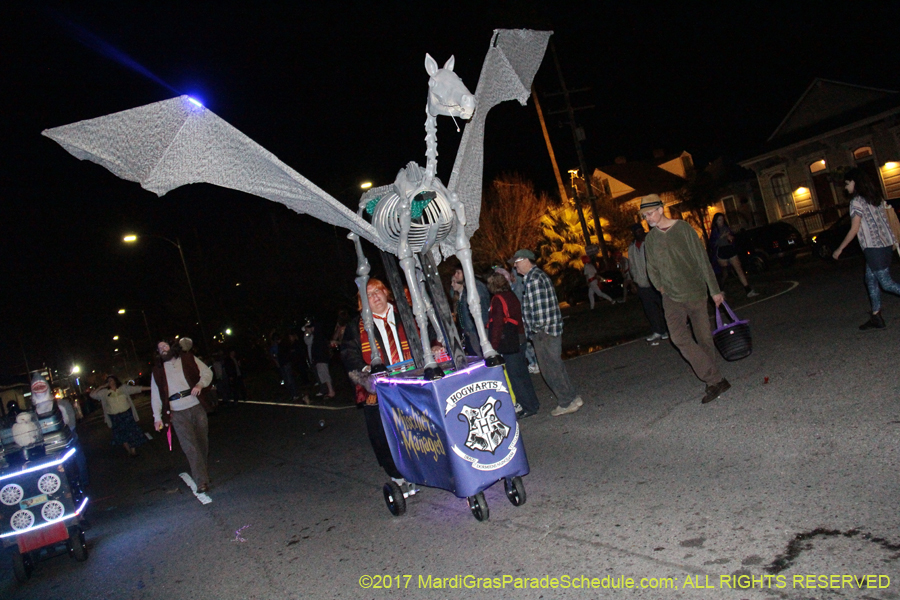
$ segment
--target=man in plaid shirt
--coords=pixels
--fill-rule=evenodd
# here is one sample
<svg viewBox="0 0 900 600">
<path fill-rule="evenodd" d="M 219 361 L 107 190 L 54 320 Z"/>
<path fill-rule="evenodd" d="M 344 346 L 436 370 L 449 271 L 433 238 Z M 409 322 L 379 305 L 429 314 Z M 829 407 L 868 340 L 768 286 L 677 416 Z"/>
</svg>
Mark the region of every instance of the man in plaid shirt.
<svg viewBox="0 0 900 600">
<path fill-rule="evenodd" d="M 561 358 L 561 338 L 563 326 L 562 318 L 555 290 L 549 277 L 534 264 L 536 257 L 530 250 L 522 249 L 516 252 L 513 258 L 509 261 L 524 279 L 525 287 L 522 304 L 523 318 L 525 329 L 534 347 L 541 373 L 550 389 L 557 398 L 559 406 L 550 412 L 553 417 L 576 412 L 583 404 L 582 398 L 575 392 Z"/>
</svg>

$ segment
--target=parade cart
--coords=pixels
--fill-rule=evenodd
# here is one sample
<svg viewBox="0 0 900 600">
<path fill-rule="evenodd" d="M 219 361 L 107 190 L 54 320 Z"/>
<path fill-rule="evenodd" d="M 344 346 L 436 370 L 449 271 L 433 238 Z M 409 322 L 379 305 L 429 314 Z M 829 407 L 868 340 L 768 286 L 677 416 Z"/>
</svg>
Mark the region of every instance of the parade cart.
<svg viewBox="0 0 900 600">
<path fill-rule="evenodd" d="M 489 508 L 482 491 L 502 480 L 507 497 L 514 506 L 525 504 L 526 496 L 522 477 L 528 474 L 529 468 L 504 366 L 486 366 L 483 360 L 470 358 L 468 367 L 448 374 L 436 381 L 425 381 L 417 370 L 380 377 L 375 382 L 382 420 L 395 464 L 406 480 L 420 485 L 445 489 L 466 500 L 475 518 L 481 521 L 489 519 Z M 383 488 L 385 501 L 391 513 L 399 517 L 406 511 L 406 500 L 399 486 L 391 480 Z"/>
<path fill-rule="evenodd" d="M 11 556 L 15 578 L 20 582 L 29 580 L 35 561 L 67 551 L 74 560 L 83 561 L 88 557 L 82 526 L 83 517 L 88 501 L 81 487 L 80 476 L 75 456 L 79 451 L 59 409 L 40 417 L 29 411 L 19 413 L 15 424 L 5 423 L 0 432 L 0 541 Z"/>
</svg>

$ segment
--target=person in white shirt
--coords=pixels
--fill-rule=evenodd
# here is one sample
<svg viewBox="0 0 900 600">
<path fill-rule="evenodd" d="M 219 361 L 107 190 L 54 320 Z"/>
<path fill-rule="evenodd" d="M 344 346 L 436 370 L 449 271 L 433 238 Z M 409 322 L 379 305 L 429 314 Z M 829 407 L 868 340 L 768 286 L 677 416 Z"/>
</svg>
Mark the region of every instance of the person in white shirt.
<svg viewBox="0 0 900 600">
<path fill-rule="evenodd" d="M 179 345 L 171 341 L 160 341 L 157 346 L 158 360 L 153 369 L 150 390 L 155 427 L 158 432 L 166 425 L 174 427 L 180 444 L 188 460 L 197 491 L 203 493 L 209 490 L 208 461 L 208 423 L 204 391 L 212 382 L 213 374 L 211 369 L 190 352 L 182 352 Z"/>
<path fill-rule="evenodd" d="M 590 258 L 587 255 L 580 257 L 584 265 L 583 271 L 589 287 L 588 297 L 589 297 L 590 308 L 593 310 L 595 305 L 594 295 L 609 301 L 612 305 L 616 302 L 609 296 L 601 291 L 598 281 L 597 270 L 595 266 L 591 262 Z"/>
</svg>

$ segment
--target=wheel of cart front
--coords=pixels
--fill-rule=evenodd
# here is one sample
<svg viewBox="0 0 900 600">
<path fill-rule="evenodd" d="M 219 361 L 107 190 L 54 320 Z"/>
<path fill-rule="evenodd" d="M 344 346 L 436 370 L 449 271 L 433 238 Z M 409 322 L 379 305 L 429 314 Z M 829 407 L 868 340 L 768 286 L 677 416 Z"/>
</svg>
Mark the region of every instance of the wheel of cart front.
<svg viewBox="0 0 900 600">
<path fill-rule="evenodd" d="M 386 505 L 391 514 L 396 517 L 402 516 L 406 511 L 406 500 L 400 487 L 396 482 L 390 481 L 383 486 L 383 493 Z"/>
<path fill-rule="evenodd" d="M 67 541 L 68 550 L 71 557 L 80 562 L 86 561 L 88 557 L 88 551 L 86 547 L 84 533 L 80 526 L 74 526 L 69 528 L 69 538 Z"/>
<path fill-rule="evenodd" d="M 515 477 L 503 479 L 506 495 L 510 502 L 515 506 L 522 506 L 526 501 L 526 494 L 524 484 L 522 478 L 518 476 Z"/>
<path fill-rule="evenodd" d="M 21 554 L 17 548 L 13 548 L 11 552 L 14 576 L 19 583 L 24 583 L 30 579 L 33 568 L 33 563 L 29 553 Z"/>
<path fill-rule="evenodd" d="M 484 496 L 483 492 L 480 492 L 475 495 L 467 498 L 468 505 L 474 517 L 479 521 L 484 521 L 488 520 L 490 515 L 489 508 Z"/>
</svg>

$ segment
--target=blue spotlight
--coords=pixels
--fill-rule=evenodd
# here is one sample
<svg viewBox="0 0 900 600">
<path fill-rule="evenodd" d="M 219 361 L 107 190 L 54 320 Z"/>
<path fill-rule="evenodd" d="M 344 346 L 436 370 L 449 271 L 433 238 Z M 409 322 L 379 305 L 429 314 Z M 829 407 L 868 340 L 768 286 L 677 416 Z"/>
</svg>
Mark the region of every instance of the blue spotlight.
<svg viewBox="0 0 900 600">
<path fill-rule="evenodd" d="M 202 108 L 203 106 L 203 104 L 201 102 L 194 98 L 189 96 L 188 99 L 190 102 L 197 106 Z"/>
</svg>

